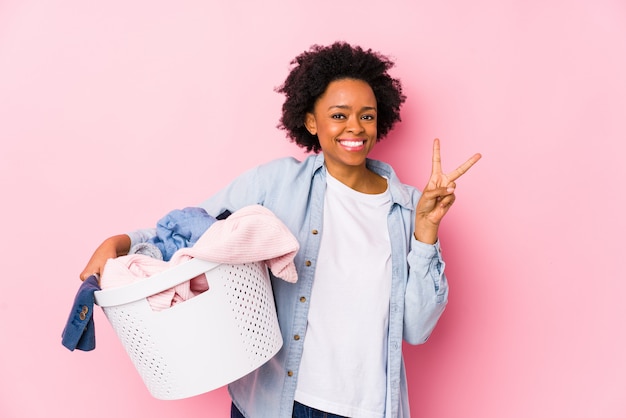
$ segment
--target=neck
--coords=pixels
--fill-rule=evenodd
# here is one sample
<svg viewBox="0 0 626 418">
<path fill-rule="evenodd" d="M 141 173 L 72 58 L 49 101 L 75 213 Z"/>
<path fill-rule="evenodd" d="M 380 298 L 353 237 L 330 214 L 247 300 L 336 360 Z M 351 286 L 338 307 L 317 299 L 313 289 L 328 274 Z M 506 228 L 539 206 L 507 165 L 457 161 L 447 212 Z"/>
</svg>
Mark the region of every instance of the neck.
<svg viewBox="0 0 626 418">
<path fill-rule="evenodd" d="M 379 194 L 384 192 L 387 187 L 387 180 L 370 170 L 364 164 L 360 166 L 344 166 L 338 167 L 334 166 L 330 167 L 327 164 L 326 167 L 330 175 L 342 183 L 356 191 L 368 194 Z"/>
</svg>

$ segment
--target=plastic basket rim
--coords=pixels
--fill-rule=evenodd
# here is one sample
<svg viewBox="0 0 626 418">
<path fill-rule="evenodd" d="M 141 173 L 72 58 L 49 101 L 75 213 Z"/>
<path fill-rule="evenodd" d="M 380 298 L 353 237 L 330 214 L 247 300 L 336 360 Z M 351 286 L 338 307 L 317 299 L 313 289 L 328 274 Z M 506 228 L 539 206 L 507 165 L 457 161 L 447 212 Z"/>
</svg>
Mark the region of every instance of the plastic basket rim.
<svg viewBox="0 0 626 418">
<path fill-rule="evenodd" d="M 222 264 L 209 261 L 197 258 L 194 258 L 160 272 L 127 285 L 96 291 L 94 297 L 96 304 L 103 308 L 122 305 L 146 298 L 176 286 L 201 274 L 206 273 L 218 267 Z"/>
</svg>

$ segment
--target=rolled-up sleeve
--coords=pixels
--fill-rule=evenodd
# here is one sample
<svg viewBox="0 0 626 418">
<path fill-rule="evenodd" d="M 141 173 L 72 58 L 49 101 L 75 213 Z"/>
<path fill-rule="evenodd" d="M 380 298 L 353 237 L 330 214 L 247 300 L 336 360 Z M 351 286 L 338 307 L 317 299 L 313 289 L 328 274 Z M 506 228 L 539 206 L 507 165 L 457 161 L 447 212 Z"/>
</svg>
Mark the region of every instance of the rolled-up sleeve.
<svg viewBox="0 0 626 418">
<path fill-rule="evenodd" d="M 156 228 L 146 228 L 142 229 L 139 229 L 126 233 L 130 238 L 131 243 L 130 248 L 134 247 L 137 244 L 149 241 L 152 238 L 156 236 Z"/>
<path fill-rule="evenodd" d="M 411 344 L 420 344 L 426 342 L 433 330 L 444 310 L 448 300 L 448 284 L 444 272 L 445 264 L 442 258 L 439 242 L 432 245 L 423 243 L 411 237 L 411 249 L 407 257 L 409 272 L 405 295 L 404 314 L 404 339 Z"/>
</svg>

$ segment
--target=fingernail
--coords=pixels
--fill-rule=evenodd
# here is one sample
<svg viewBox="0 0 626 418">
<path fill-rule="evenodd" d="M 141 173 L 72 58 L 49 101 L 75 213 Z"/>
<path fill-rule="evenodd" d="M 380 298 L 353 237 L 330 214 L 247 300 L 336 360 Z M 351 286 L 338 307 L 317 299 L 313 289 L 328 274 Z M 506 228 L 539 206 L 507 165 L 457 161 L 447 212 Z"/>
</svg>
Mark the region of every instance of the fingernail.
<svg viewBox="0 0 626 418">
<path fill-rule="evenodd" d="M 454 192 L 455 188 L 453 187 L 448 187 L 447 190 L 448 193 L 450 193 Z"/>
</svg>

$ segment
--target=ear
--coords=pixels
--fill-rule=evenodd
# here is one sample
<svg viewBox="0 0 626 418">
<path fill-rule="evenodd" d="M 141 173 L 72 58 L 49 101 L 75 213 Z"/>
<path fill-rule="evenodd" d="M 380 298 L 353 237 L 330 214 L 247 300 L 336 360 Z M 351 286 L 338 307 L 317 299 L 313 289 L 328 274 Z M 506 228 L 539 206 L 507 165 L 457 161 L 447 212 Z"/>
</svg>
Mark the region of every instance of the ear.
<svg viewBox="0 0 626 418">
<path fill-rule="evenodd" d="M 306 114 L 305 119 L 305 126 L 308 131 L 313 135 L 317 135 L 317 130 L 315 118 L 314 114 L 310 112 Z"/>
</svg>

